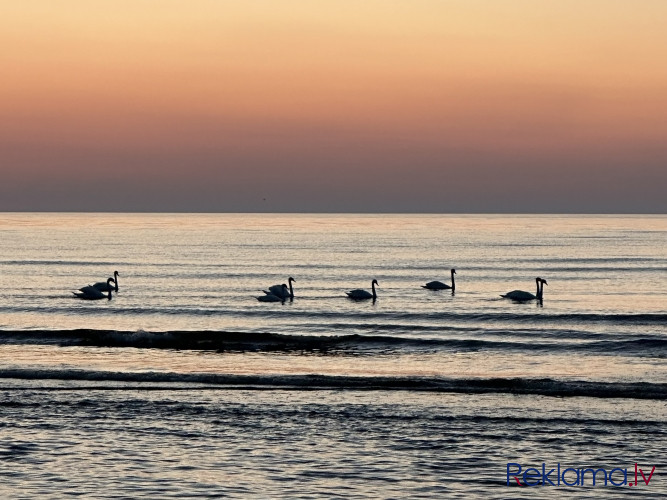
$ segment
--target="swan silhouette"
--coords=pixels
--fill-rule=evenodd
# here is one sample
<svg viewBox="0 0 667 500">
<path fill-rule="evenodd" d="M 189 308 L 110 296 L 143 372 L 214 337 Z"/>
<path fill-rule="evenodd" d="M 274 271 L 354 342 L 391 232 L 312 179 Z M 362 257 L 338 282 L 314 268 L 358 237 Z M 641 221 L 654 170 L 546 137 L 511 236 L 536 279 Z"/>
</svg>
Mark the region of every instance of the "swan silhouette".
<svg viewBox="0 0 667 500">
<path fill-rule="evenodd" d="M 433 281 L 429 282 L 422 286 L 422 288 L 433 290 L 440 290 L 451 289 L 453 292 L 455 289 L 455 281 L 454 276 L 456 273 L 456 269 L 451 269 L 451 286 L 447 284 L 440 281 Z"/>
<path fill-rule="evenodd" d="M 548 285 L 547 280 L 540 278 L 541 286 L 538 293 L 538 297 L 537 297 L 540 302 L 542 302 L 543 299 L 544 285 Z"/>
<path fill-rule="evenodd" d="M 361 289 L 357 289 L 347 292 L 346 293 L 348 298 L 355 300 L 364 300 L 371 299 L 375 300 L 377 297 L 375 286 L 380 286 L 379 285 L 376 279 L 372 279 L 372 294 L 366 290 Z"/>
<path fill-rule="evenodd" d="M 264 291 L 265 295 L 260 296 L 256 297 L 258 301 L 263 302 L 283 302 L 289 297 L 289 293 L 287 289 L 287 284 L 283 284 L 278 286 L 281 286 L 282 294 L 278 295 Z"/>
<path fill-rule="evenodd" d="M 106 298 L 111 301 L 112 297 L 112 290 L 115 288 L 110 284 L 115 280 L 112 278 L 108 278 L 106 283 L 107 287 L 107 294 L 105 294 L 101 291 L 97 289 L 94 285 L 90 285 L 83 287 L 76 291 L 73 291 L 73 293 L 77 298 L 85 300 L 98 300 Z"/>
<path fill-rule="evenodd" d="M 109 281 L 105 282 L 98 282 L 92 285 L 94 288 L 100 291 L 108 291 L 110 286 L 108 282 Z M 119 274 L 118 271 L 114 271 L 114 274 L 113 279 L 115 284 L 114 291 L 118 292 L 119 288 L 118 287 L 118 278 Z"/>
<path fill-rule="evenodd" d="M 541 301 L 543 297 L 543 288 L 544 284 L 548 285 L 547 281 L 539 277 L 535 278 L 536 284 L 536 294 L 520 290 L 514 290 L 504 295 L 501 295 L 501 297 L 510 299 L 516 301 L 521 302 L 528 301 L 536 299 Z"/>
<path fill-rule="evenodd" d="M 262 291 L 267 295 L 274 295 L 285 299 L 289 298 L 293 300 L 294 296 L 292 282 L 297 281 L 293 278 L 289 277 L 288 281 L 289 285 L 289 292 L 287 289 L 287 285 L 283 284 L 279 285 L 274 285 L 269 287 L 268 291 L 264 290 Z"/>
</svg>

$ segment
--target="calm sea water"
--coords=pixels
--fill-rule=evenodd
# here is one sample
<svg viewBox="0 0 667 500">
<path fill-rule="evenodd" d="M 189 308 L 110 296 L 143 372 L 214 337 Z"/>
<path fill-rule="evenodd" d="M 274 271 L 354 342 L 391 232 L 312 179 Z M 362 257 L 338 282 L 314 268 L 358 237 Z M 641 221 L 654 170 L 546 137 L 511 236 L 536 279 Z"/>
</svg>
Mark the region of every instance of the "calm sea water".
<svg viewBox="0 0 667 500">
<path fill-rule="evenodd" d="M 600 498 L 667 493 L 667 271 L 667 216 L 504 216 L 85 214 L 0 214 L 0 495 L 4 498 L 61 498 L 65 493 L 92 498 L 246 497 L 357 498 L 435 497 L 528 498 L 568 494 Z M 529 467 L 626 468 L 634 481 L 635 462 L 647 474 L 656 467 L 648 486 L 640 479 L 636 488 L 594 485 L 531 488 L 507 487 L 507 462 Z M 71 291 L 110 276 L 119 271 L 119 291 L 111 301 L 81 301 Z M 547 278 L 543 303 L 515 303 L 499 296 L 515 288 L 534 292 L 536 276 Z M 268 286 L 285 282 L 294 276 L 294 300 L 265 304 L 256 300 Z M 353 302 L 344 291 L 370 287 L 372 278 L 379 281 L 377 301 Z M 449 281 L 449 270 L 456 267 L 456 293 L 421 289 L 430 280 Z"/>
</svg>

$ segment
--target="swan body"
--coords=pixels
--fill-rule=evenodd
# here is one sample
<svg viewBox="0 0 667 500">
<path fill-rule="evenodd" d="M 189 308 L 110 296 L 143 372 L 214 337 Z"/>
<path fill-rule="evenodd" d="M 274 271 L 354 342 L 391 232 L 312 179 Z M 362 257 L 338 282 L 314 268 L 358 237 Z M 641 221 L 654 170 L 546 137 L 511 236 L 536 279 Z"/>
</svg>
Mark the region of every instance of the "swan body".
<svg viewBox="0 0 667 500">
<path fill-rule="evenodd" d="M 282 292 L 280 295 L 275 294 L 265 291 L 264 290 L 265 295 L 259 296 L 257 298 L 258 301 L 263 302 L 284 302 L 286 298 L 289 298 L 289 293 L 287 289 L 287 285 L 285 284 L 280 285 Z"/>
<path fill-rule="evenodd" d="M 268 291 L 264 290 L 265 295 L 274 295 L 280 297 L 284 299 L 288 298 L 293 299 L 294 297 L 292 282 L 297 281 L 293 278 L 289 277 L 288 281 L 289 285 L 289 291 L 286 284 L 278 285 L 274 285 L 269 287 Z"/>
<path fill-rule="evenodd" d="M 366 290 L 361 289 L 357 289 L 347 292 L 346 293 L 349 298 L 355 300 L 364 300 L 371 299 L 375 300 L 377 297 L 375 286 L 379 285 L 376 279 L 372 279 L 372 294 Z"/>
<path fill-rule="evenodd" d="M 104 282 L 98 282 L 92 285 L 94 288 L 100 291 L 108 291 L 110 285 L 108 281 Z M 112 287 L 116 293 L 119 289 L 118 286 L 118 278 L 119 274 L 118 271 L 114 271 L 113 282 L 114 280 L 115 287 Z"/>
<path fill-rule="evenodd" d="M 440 281 L 433 281 L 429 282 L 422 286 L 422 288 L 433 290 L 443 290 L 448 289 L 455 290 L 455 281 L 454 276 L 456 273 L 455 269 L 451 269 L 451 285 L 449 285 Z"/>
<path fill-rule="evenodd" d="M 537 298 L 537 296 L 529 292 L 524 291 L 520 290 L 514 290 L 504 295 L 501 295 L 501 297 L 506 298 L 517 301 L 527 301 L 532 300 Z"/>
<path fill-rule="evenodd" d="M 548 285 L 547 281 L 539 277 L 535 278 L 537 290 L 536 288 L 536 294 L 520 290 L 514 290 L 504 295 L 501 295 L 501 297 L 510 299 L 516 301 L 523 302 L 537 299 L 542 301 L 543 293 L 543 285 L 546 284 Z"/>
<path fill-rule="evenodd" d="M 77 298 L 85 300 L 96 300 L 105 299 L 112 300 L 112 291 L 115 288 L 110 284 L 115 280 L 109 277 L 106 283 L 107 287 L 107 295 L 98 289 L 93 285 L 89 285 L 81 288 L 73 293 Z"/>
</svg>

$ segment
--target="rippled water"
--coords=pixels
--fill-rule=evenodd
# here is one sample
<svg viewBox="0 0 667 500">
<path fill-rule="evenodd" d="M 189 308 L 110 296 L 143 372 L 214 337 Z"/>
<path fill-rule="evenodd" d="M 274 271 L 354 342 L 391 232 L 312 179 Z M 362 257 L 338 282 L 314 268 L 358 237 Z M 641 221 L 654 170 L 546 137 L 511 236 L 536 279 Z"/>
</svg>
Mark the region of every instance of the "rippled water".
<svg viewBox="0 0 667 500">
<path fill-rule="evenodd" d="M 667 367 L 667 218 L 663 216 L 531 216 L 0 214 L 0 373 L 4 388 L 0 393 L 0 493 L 9 498 L 62 497 L 63 490 L 93 498 L 197 496 L 320 497 L 534 497 L 535 491 L 506 486 L 506 462 L 605 468 L 656 465 L 656 474 L 645 490 L 665 492 Z M 80 301 L 71 291 L 111 275 L 119 270 L 119 291 L 111 301 Z M 499 296 L 516 288 L 534 292 L 536 275 L 548 279 L 543 302 L 515 303 Z M 286 282 L 294 276 L 295 300 L 265 304 L 256 300 L 269 285 Z M 353 302 L 343 292 L 355 288 L 369 289 L 372 278 L 379 281 L 377 301 Z M 456 292 L 424 290 L 421 285 L 435 279 L 448 282 L 450 268 L 457 268 Z M 586 496 L 603 498 L 633 493 L 630 488 L 585 486 Z M 540 496 L 564 493 L 559 487 L 539 490 Z"/>
</svg>

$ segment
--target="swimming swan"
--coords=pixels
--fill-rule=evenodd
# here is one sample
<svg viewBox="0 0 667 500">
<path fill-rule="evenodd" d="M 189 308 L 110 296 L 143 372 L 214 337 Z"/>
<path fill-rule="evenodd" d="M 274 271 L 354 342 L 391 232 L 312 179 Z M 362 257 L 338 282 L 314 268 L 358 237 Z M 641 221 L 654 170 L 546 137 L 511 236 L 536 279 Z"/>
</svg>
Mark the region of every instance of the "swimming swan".
<svg viewBox="0 0 667 500">
<path fill-rule="evenodd" d="M 289 277 L 288 281 L 289 285 L 289 291 L 287 291 L 287 285 L 284 284 L 280 285 L 274 285 L 269 287 L 268 291 L 263 290 L 266 295 L 274 295 L 285 299 L 289 298 L 293 300 L 294 296 L 292 282 L 297 281 L 293 278 Z"/>
<path fill-rule="evenodd" d="M 91 286 L 100 291 L 108 291 L 110 286 L 108 282 L 109 281 L 105 282 L 98 282 Z M 115 284 L 114 291 L 118 292 L 119 288 L 118 287 L 118 278 L 119 274 L 118 271 L 114 271 L 114 274 L 113 279 Z"/>
<path fill-rule="evenodd" d="M 362 300 L 371 299 L 371 297 L 374 301 L 377 297 L 375 286 L 380 286 L 379 285 L 376 279 L 372 279 L 372 293 L 362 289 L 357 289 L 347 292 L 346 293 L 349 298 L 355 300 Z"/>
<path fill-rule="evenodd" d="M 537 290 L 535 295 L 529 292 L 518 290 L 514 290 L 504 295 L 501 295 L 501 297 L 510 299 L 516 301 L 527 301 L 537 299 L 542 301 L 543 293 L 543 288 L 544 284 L 548 285 L 547 281 L 539 277 L 535 278 Z"/>
<path fill-rule="evenodd" d="M 115 280 L 112 278 L 108 278 L 107 283 L 107 291 L 108 295 L 97 289 L 94 285 L 90 285 L 83 287 L 77 291 L 72 291 L 75 297 L 86 300 L 98 300 L 106 298 L 111 301 L 112 297 L 112 290 L 115 288 L 109 284 Z"/>
<path fill-rule="evenodd" d="M 454 276 L 456 273 L 455 269 L 451 269 L 451 286 L 442 282 L 438 281 L 433 281 L 429 282 L 422 286 L 422 288 L 433 290 L 438 290 L 451 289 L 453 292 L 455 289 L 455 281 Z"/>
<path fill-rule="evenodd" d="M 289 293 L 287 289 L 287 285 L 285 284 L 280 285 L 282 292 L 280 295 L 278 295 L 264 291 L 265 295 L 260 296 L 256 297 L 258 301 L 263 302 L 284 302 L 286 298 L 289 298 Z"/>
</svg>

